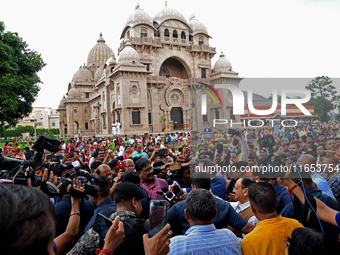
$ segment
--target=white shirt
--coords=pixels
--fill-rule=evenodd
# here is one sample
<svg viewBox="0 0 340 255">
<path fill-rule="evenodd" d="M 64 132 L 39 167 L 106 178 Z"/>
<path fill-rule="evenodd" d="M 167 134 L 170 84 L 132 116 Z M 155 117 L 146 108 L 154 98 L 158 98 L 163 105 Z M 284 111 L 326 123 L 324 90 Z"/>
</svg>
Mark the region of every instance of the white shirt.
<svg viewBox="0 0 340 255">
<path fill-rule="evenodd" d="M 243 211 L 249 207 L 250 207 L 250 203 L 249 201 L 245 203 L 241 204 L 238 200 L 237 202 L 230 202 L 230 204 L 238 214 L 239 212 Z M 248 219 L 248 222 L 254 225 L 255 227 L 258 220 L 254 215 L 252 216 Z"/>
</svg>

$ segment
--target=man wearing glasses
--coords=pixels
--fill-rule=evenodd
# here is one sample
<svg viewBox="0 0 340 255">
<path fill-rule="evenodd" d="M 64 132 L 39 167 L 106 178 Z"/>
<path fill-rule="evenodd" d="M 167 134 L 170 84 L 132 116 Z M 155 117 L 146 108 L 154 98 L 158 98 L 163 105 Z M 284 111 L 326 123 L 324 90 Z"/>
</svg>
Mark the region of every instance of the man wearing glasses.
<svg viewBox="0 0 340 255">
<path fill-rule="evenodd" d="M 158 178 L 154 176 L 154 172 L 151 165 L 150 161 L 146 159 L 141 158 L 136 162 L 135 167 L 136 170 L 140 177 L 140 186 L 144 188 L 147 192 L 150 199 L 151 200 L 163 200 L 164 198 L 162 187 L 166 186 L 167 188 L 168 184 L 165 180 Z"/>
</svg>

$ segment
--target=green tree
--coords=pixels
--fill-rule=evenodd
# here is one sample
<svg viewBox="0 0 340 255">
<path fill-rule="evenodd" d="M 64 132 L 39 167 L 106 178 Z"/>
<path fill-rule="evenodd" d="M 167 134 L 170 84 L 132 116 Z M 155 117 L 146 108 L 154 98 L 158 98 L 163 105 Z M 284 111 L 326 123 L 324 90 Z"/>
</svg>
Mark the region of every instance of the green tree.
<svg viewBox="0 0 340 255">
<path fill-rule="evenodd" d="M 34 51 L 29 49 L 26 43 L 17 33 L 5 32 L 5 28 L 4 23 L 0 21 L 0 104 L 0 126 L 7 126 L 5 127 L 15 126 L 17 120 L 27 116 L 32 110 L 32 105 L 36 98 L 40 89 L 38 85 L 41 81 L 37 74 L 46 64 L 42 60 L 41 55 Z"/>
<path fill-rule="evenodd" d="M 311 99 L 306 105 L 314 106 L 314 112 L 316 116 L 319 120 L 323 122 L 327 122 L 330 118 L 329 113 L 338 106 L 338 96 L 335 96 L 337 92 L 332 84 L 333 81 L 327 76 L 319 76 L 312 80 L 306 87 L 307 90 L 311 91 Z"/>
</svg>

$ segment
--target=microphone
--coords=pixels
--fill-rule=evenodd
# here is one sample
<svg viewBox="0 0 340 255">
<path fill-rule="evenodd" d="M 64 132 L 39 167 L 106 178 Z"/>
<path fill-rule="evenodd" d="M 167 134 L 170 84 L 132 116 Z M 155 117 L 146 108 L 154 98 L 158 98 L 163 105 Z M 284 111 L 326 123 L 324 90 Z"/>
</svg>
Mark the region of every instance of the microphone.
<svg viewBox="0 0 340 255">
<path fill-rule="evenodd" d="M 164 186 L 161 188 L 164 194 L 169 191 L 168 188 L 169 187 Z"/>
<path fill-rule="evenodd" d="M 169 179 L 168 177 L 167 182 L 170 187 L 173 183 L 173 180 L 170 178 Z"/>
<path fill-rule="evenodd" d="M 183 192 L 182 191 L 180 187 L 176 185 L 173 187 L 173 192 L 176 196 L 177 197 L 181 195 L 182 195 Z"/>
<path fill-rule="evenodd" d="M 228 153 L 233 152 L 239 143 L 239 140 L 237 139 L 233 139 L 232 142 L 228 147 Z"/>
</svg>

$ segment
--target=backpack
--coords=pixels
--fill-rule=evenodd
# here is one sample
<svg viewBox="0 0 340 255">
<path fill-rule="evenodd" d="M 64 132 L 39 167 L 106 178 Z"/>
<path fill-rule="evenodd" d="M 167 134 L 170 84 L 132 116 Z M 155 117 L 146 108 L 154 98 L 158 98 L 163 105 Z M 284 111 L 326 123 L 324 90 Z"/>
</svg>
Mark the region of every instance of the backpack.
<svg viewBox="0 0 340 255">
<path fill-rule="evenodd" d="M 149 221 L 147 220 L 135 218 L 130 218 L 125 221 L 124 222 L 124 234 L 125 236 L 122 243 L 119 246 L 113 253 L 114 255 L 123 254 L 121 255 L 138 254 L 145 254 L 144 251 L 143 239 L 142 236 L 148 232 L 149 225 Z"/>
</svg>

